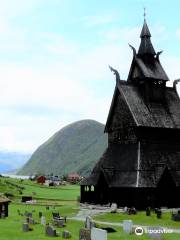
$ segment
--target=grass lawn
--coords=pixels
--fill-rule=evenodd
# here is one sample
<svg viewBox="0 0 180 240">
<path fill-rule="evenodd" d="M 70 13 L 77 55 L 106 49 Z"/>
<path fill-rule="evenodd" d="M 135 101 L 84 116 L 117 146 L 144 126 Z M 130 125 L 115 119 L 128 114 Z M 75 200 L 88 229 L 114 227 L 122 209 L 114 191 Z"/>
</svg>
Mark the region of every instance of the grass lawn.
<svg viewBox="0 0 180 240">
<path fill-rule="evenodd" d="M 76 205 L 70 206 L 66 206 L 58 207 L 54 208 L 50 207 L 48 211 L 44 206 L 20 205 L 14 204 L 10 204 L 9 213 L 9 217 L 5 219 L 0 219 L 0 239 L 3 240 L 23 240 L 27 239 L 32 240 L 37 240 L 52 239 L 52 237 L 49 237 L 45 235 L 45 227 L 40 224 L 40 220 L 38 216 L 39 211 L 41 211 L 46 218 L 46 221 L 50 223 L 52 222 L 52 212 L 58 212 L 64 216 L 74 216 L 77 212 L 77 207 Z M 25 216 L 19 216 L 17 212 L 18 208 L 23 214 L 26 210 L 30 213 L 33 209 L 33 218 L 39 223 L 31 226 L 33 230 L 28 232 L 23 232 L 22 229 L 22 225 L 25 220 Z M 67 229 L 68 230 L 72 233 L 73 238 L 70 239 L 78 239 L 75 237 L 77 237 L 79 233 L 79 229 L 84 225 L 80 222 L 69 220 L 67 222 L 67 226 L 64 228 L 56 228 L 57 232 L 61 234 L 63 230 Z M 60 237 L 58 237 L 58 239 L 63 239 Z"/>
<path fill-rule="evenodd" d="M 169 212 L 163 213 L 161 219 L 157 219 L 156 215 L 154 213 L 150 215 L 152 216 L 147 217 L 144 211 L 140 211 L 142 212 L 139 212 L 135 215 L 130 215 L 123 213 L 111 213 L 99 215 L 93 218 L 96 219 L 94 220 L 109 222 L 122 223 L 124 219 L 125 220 L 132 220 L 133 222 L 133 224 L 148 226 L 161 226 L 165 227 L 172 228 L 180 229 L 180 222 L 176 222 L 171 220 L 171 213 Z M 180 235 L 179 238 L 180 240 Z"/>
<path fill-rule="evenodd" d="M 9 217 L 5 219 L 0 219 L 0 229 L 1 233 L 0 236 L 0 240 L 39 240 L 52 239 L 52 237 L 46 237 L 44 228 L 41 224 L 31 225 L 34 230 L 27 232 L 22 232 L 22 225 L 25 220 L 25 216 L 19 216 L 17 212 L 18 208 L 23 214 L 26 211 L 33 212 L 33 218 L 39 222 L 40 220 L 38 214 L 40 210 L 46 218 L 47 222 L 52 222 L 52 211 L 58 212 L 62 215 L 68 217 L 75 216 L 78 210 L 78 204 L 68 205 L 64 205 L 60 207 L 50 207 L 49 210 L 46 210 L 45 206 L 36 206 L 21 204 L 23 205 L 15 204 L 11 203 L 9 207 Z M 119 239 L 128 240 L 146 240 L 150 239 L 144 234 L 143 236 L 136 236 L 135 234 L 129 235 L 123 232 L 121 227 L 113 227 L 117 232 L 108 234 L 108 240 L 121 240 Z M 79 221 L 75 221 L 68 218 L 66 228 L 56 228 L 57 232 L 61 234 L 63 230 L 67 230 L 71 232 L 72 236 L 72 240 L 79 240 L 79 228 L 84 227 L 84 223 Z M 179 240 L 180 236 L 179 234 L 164 234 L 164 240 Z M 57 239 L 62 239 L 62 237 L 58 237 Z M 104 228 L 107 225 L 103 225 Z"/>
</svg>

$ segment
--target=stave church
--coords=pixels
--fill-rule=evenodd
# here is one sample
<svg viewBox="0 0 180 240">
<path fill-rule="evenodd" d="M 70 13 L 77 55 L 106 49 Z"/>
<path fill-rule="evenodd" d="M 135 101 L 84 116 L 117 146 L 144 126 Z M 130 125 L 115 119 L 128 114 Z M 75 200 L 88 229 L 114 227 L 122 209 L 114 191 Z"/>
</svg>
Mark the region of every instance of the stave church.
<svg viewBox="0 0 180 240">
<path fill-rule="evenodd" d="M 179 80 L 175 80 L 172 87 L 166 86 L 169 79 L 160 62 L 160 54 L 163 52 L 156 52 L 151 41 L 151 34 L 147 24 L 145 18 L 140 37 L 140 45 L 138 51 L 131 45 L 133 57 L 127 80 L 121 80 L 118 71 L 110 67 L 116 78 L 116 83 L 111 105 L 104 130 L 108 135 L 108 146 L 104 153 L 94 167 L 89 177 L 83 179 L 81 183 L 81 202 L 97 204 L 117 203 L 120 206 L 135 207 L 138 209 L 143 209 L 147 207 L 180 207 L 180 99 L 178 95 L 176 86 Z"/>
</svg>

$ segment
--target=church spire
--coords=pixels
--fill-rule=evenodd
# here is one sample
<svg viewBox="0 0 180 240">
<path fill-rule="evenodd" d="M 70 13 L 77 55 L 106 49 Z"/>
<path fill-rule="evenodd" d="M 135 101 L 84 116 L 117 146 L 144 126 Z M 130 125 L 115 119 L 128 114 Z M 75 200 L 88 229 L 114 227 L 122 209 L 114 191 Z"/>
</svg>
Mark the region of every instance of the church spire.
<svg viewBox="0 0 180 240">
<path fill-rule="evenodd" d="M 147 54 L 152 55 L 156 55 L 156 53 L 151 42 L 151 36 L 148 26 L 146 22 L 145 15 L 146 17 L 145 8 L 144 10 L 144 22 L 142 30 L 140 35 L 141 41 L 140 46 L 138 51 L 138 55 L 143 55 Z"/>
</svg>

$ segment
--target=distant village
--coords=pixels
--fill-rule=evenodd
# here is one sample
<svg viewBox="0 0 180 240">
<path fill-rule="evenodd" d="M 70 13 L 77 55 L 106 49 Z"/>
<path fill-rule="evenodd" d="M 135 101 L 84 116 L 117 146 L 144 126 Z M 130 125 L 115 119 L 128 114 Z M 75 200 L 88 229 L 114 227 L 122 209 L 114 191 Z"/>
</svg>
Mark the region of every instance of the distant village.
<svg viewBox="0 0 180 240">
<path fill-rule="evenodd" d="M 55 175 L 40 175 L 32 176 L 31 175 L 30 180 L 35 181 L 39 184 L 45 185 L 48 186 L 53 186 L 66 185 L 68 183 L 72 184 L 76 184 L 80 182 L 83 178 L 83 177 L 76 173 L 69 173 L 69 174 L 61 176 L 62 177 Z"/>
</svg>

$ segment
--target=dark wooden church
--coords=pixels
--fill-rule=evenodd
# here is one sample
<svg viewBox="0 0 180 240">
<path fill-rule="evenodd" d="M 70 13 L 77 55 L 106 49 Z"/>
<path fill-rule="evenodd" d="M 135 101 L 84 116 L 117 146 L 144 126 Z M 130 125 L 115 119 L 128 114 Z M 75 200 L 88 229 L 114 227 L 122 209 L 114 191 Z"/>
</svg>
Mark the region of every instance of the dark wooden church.
<svg viewBox="0 0 180 240">
<path fill-rule="evenodd" d="M 135 208 L 142 209 L 148 206 L 155 207 L 163 206 L 172 207 L 180 207 L 180 99 L 176 90 L 176 79 L 172 88 L 165 85 L 169 79 L 162 66 L 159 59 L 160 52 L 156 53 L 151 42 L 151 35 L 145 19 L 140 37 L 141 41 L 137 54 L 134 47 L 130 46 L 133 51 L 133 58 L 127 81 L 120 80 L 117 70 L 110 68 L 116 76 L 116 84 L 110 109 L 105 128 L 105 132 L 108 133 L 108 147 L 92 171 L 89 177 L 85 179 L 81 182 L 81 202 L 86 202 L 99 204 L 103 204 L 115 202 L 120 206 L 137 207 Z"/>
</svg>

